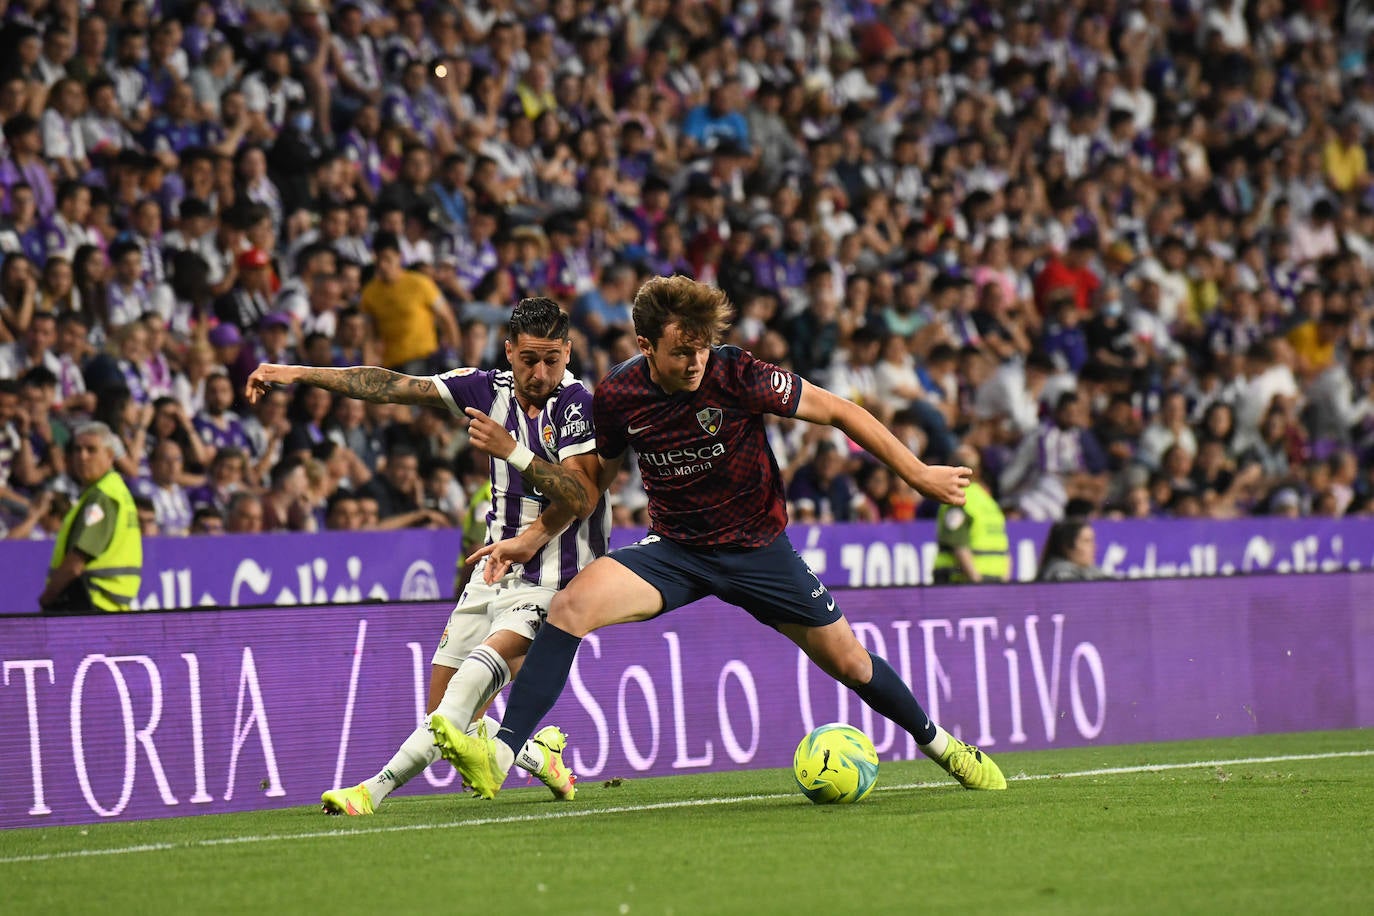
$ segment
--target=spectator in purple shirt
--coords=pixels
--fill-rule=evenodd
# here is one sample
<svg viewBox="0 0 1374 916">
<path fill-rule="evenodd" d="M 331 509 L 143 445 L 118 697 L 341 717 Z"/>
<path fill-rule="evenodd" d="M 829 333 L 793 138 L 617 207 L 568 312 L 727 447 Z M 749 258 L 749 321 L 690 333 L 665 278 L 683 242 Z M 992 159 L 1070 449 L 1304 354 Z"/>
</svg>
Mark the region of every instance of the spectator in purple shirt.
<svg viewBox="0 0 1374 916">
<path fill-rule="evenodd" d="M 788 501 L 792 508 L 792 520 L 800 522 L 828 523 L 854 520 L 856 511 L 864 501 L 863 495 L 851 476 L 845 472 L 844 459 L 831 441 L 821 441 L 817 445 L 813 460 L 798 470 L 787 490 Z"/>
<path fill-rule="evenodd" d="M 193 425 L 203 441 L 217 448 L 236 448 L 251 452 L 251 444 L 239 416 L 231 410 L 235 400 L 234 386 L 227 373 L 217 373 L 206 380 L 204 409 L 193 418 Z"/>
<path fill-rule="evenodd" d="M 182 83 L 171 90 L 164 111 L 153 118 L 148 128 L 144 141 L 144 147 L 173 165 L 181 153 L 188 149 L 206 146 L 208 137 L 205 123 L 197 114 L 194 92 L 189 83 Z"/>
<path fill-rule="evenodd" d="M 51 218 L 56 208 L 55 191 L 51 175 L 42 156 L 43 144 L 38 120 L 26 113 L 20 113 L 5 120 L 3 132 L 9 155 L 0 161 L 0 187 L 4 188 L 7 196 L 14 186 L 21 183 L 26 184 L 32 189 L 37 213 L 41 222 Z"/>
<path fill-rule="evenodd" d="M 1049 315 L 1042 333 L 1041 348 L 1054 362 L 1057 369 L 1062 372 L 1078 373 L 1088 361 L 1088 340 L 1081 323 L 1083 317 L 1071 295 L 1051 296 Z"/>
<path fill-rule="evenodd" d="M 1051 422 L 1045 424 L 1034 434 L 1023 439 L 1011 461 L 1001 474 L 999 490 L 1001 500 L 1012 504 L 1028 517 L 1037 520 L 1055 520 L 1061 517 L 1070 498 L 1089 498 L 1095 504 L 1101 503 L 1107 459 L 1095 435 L 1087 427 L 1088 411 L 1081 395 L 1074 390 L 1060 396 Z"/>
<path fill-rule="evenodd" d="M 150 475 L 137 481 L 132 488 L 135 495 L 148 499 L 154 507 L 158 534 L 166 536 L 183 536 L 189 533 L 192 514 L 192 506 L 187 492 L 179 481 L 183 471 L 183 459 L 180 447 L 172 440 L 163 440 L 154 448 L 150 462 Z"/>
<path fill-rule="evenodd" d="M 222 514 L 227 513 L 232 496 L 245 488 L 248 468 L 247 455 L 241 450 L 233 448 L 224 448 L 216 451 L 215 456 L 210 465 L 205 484 L 190 491 L 189 495 L 192 505 L 197 510 L 208 507 Z"/>
</svg>

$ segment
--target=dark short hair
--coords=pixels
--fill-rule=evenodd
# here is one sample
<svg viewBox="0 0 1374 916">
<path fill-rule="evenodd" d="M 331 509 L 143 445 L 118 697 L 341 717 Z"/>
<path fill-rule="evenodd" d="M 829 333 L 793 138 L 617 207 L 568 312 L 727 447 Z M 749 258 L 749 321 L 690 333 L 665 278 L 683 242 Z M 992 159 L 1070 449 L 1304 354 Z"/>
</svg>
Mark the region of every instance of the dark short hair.
<svg viewBox="0 0 1374 916">
<path fill-rule="evenodd" d="M 926 363 L 928 364 L 957 359 L 958 355 L 957 349 L 951 345 L 942 343 L 932 347 L 926 358 Z"/>
<path fill-rule="evenodd" d="M 39 129 L 39 121 L 30 114 L 22 112 L 12 116 L 4 123 L 3 132 L 6 142 L 12 142 L 19 137 Z"/>
<path fill-rule="evenodd" d="M 45 366 L 40 365 L 27 370 L 20 380 L 21 387 L 57 387 L 59 380 L 55 373 Z"/>
<path fill-rule="evenodd" d="M 59 327 L 66 325 L 77 325 L 89 329 L 90 325 L 90 319 L 82 313 L 77 311 L 67 311 L 59 314 L 58 319 L 58 323 Z"/>
<path fill-rule="evenodd" d="M 522 333 L 536 338 L 566 341 L 570 339 L 570 318 L 554 300 L 544 297 L 523 298 L 512 312 L 508 324 L 507 337 L 513 344 Z"/>
<path fill-rule="evenodd" d="M 280 486 L 287 476 L 300 467 L 304 467 L 304 463 L 298 455 L 287 455 L 273 468 L 270 475 L 271 485 L 275 487 Z"/>
<path fill-rule="evenodd" d="M 399 240 L 395 234 L 390 232 L 378 232 L 373 241 L 373 249 L 375 255 L 379 255 L 384 251 L 388 250 L 397 252 L 399 254 L 401 249 Z"/>
<path fill-rule="evenodd" d="M 334 249 L 326 243 L 315 242 L 303 246 L 297 254 L 294 261 L 297 274 L 304 274 L 309 261 L 315 257 L 325 254 L 335 254 Z"/>
<path fill-rule="evenodd" d="M 208 505 L 204 505 L 194 511 L 192 519 L 192 525 L 212 518 L 223 522 L 223 517 L 219 511 L 212 506 Z"/>
<path fill-rule="evenodd" d="M 130 253 L 141 253 L 141 250 L 135 241 L 125 241 L 117 242 L 110 246 L 108 257 L 111 263 L 115 263 Z"/>
<path fill-rule="evenodd" d="M 247 453 L 242 449 L 235 447 L 220 447 L 216 452 L 210 464 L 212 468 L 226 462 L 234 460 L 247 461 Z"/>
<path fill-rule="evenodd" d="M 341 489 L 328 499 L 326 515 L 331 515 L 343 502 L 357 502 L 359 498 L 358 494 L 346 489 Z"/>
<path fill-rule="evenodd" d="M 55 200 L 59 206 L 67 200 L 74 197 L 83 189 L 89 190 L 85 185 L 78 181 L 69 179 L 60 183 L 57 190 Z"/>
</svg>

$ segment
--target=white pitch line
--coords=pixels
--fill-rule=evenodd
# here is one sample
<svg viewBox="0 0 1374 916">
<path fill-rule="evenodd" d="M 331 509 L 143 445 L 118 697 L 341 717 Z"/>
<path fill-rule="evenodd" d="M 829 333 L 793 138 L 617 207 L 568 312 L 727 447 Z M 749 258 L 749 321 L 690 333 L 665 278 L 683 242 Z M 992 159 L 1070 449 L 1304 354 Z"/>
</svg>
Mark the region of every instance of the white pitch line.
<svg viewBox="0 0 1374 916">
<path fill-rule="evenodd" d="M 0 858 L 0 865 L 126 854 L 273 842 L 344 838 L 393 833 L 476 827 L 497 824 L 530 822 L 684 808 L 726 805 L 794 798 L 796 793 L 772 793 L 711 799 L 699 799 L 597 808 L 573 809 L 561 808 L 556 811 L 423 824 L 408 824 L 294 834 L 249 835 L 208 839 L 182 844 L 160 843 L 101 849 L 90 849 L 17 856 Z M 1011 782 L 1121 775 L 1223 766 L 1234 766 L 1374 756 L 1374 749 L 1353 751 L 1240 758 L 1102 768 L 1050 774 L 1022 774 L 1008 778 Z M 875 791 L 893 791 L 917 789 L 954 789 L 954 785 L 947 780 L 880 786 Z"/>
<path fill-rule="evenodd" d="M 1021 774 L 1010 779 L 1021 781 L 1028 781 L 1060 778 L 1126 774 L 1231 765 L 1245 765 L 1297 761 L 1374 756 L 1374 749 L 1360 751 L 1334 752 L 1300 755 L 1289 755 L 1204 761 L 1183 763 L 1143 765 L 1094 769 L 1060 774 Z"/>
<path fill-rule="evenodd" d="M 91 857 L 154 851 L 165 851 L 184 847 L 189 848 L 187 844 L 156 843 L 117 848 L 69 851 L 65 852 L 11 857 L 0 859 L 0 864 L 31 862 L 39 862 L 58 859 Z"/>
</svg>

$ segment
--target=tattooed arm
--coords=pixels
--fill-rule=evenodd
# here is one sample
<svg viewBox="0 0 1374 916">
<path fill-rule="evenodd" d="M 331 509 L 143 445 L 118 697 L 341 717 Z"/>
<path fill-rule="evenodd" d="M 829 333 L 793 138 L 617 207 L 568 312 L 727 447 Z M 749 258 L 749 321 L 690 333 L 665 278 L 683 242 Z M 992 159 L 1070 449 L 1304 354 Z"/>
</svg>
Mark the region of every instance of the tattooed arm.
<svg viewBox="0 0 1374 916">
<path fill-rule="evenodd" d="M 522 475 L 523 479 L 535 487 L 553 502 L 575 513 L 578 519 L 589 517 L 599 500 L 601 490 L 594 483 L 598 470 L 598 459 L 593 451 L 585 454 L 566 459 L 557 465 L 536 457 Z"/>
<path fill-rule="evenodd" d="M 465 559 L 470 566 L 486 556 L 488 562 L 483 571 L 484 582 L 493 584 L 508 572 L 512 563 L 527 561 L 576 519 L 575 515 L 560 502 L 551 501 L 536 519 L 514 537 L 484 546 Z M 624 455 L 610 460 L 598 458 L 590 465 L 594 470 L 599 462 L 597 493 L 607 488 L 617 475 L 623 462 Z M 536 458 L 530 469 L 537 463 L 549 464 Z"/>
<path fill-rule="evenodd" d="M 522 474 L 523 479 L 551 501 L 574 513 L 579 518 L 586 518 L 597 505 L 602 487 L 598 487 L 599 461 L 594 451 L 571 457 L 557 464 L 535 457 Z M 502 460 L 509 458 L 517 443 L 507 430 L 480 410 L 470 407 L 464 411 L 470 419 L 468 432 L 471 442 L 477 449 Z"/>
<path fill-rule="evenodd" d="M 270 364 L 261 364 L 248 379 L 245 394 L 250 404 L 255 402 L 275 384 L 304 383 L 357 399 L 378 403 L 414 404 L 441 408 L 446 406 L 432 379 L 407 375 L 378 367 L 324 368 Z"/>
</svg>

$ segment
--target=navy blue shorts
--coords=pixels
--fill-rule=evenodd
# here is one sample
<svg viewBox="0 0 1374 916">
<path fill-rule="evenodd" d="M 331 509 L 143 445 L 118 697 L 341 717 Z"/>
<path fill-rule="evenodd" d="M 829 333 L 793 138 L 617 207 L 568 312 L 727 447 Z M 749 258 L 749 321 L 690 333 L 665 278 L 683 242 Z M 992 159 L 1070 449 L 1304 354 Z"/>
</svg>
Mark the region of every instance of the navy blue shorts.
<svg viewBox="0 0 1374 916">
<path fill-rule="evenodd" d="M 772 626 L 795 624 L 812 627 L 825 626 L 842 618 L 832 595 L 806 565 L 784 532 L 770 545 L 759 548 L 696 548 L 684 546 L 652 534 L 635 544 L 609 552 L 609 556 L 655 587 L 664 599 L 663 613 L 711 595 L 741 607 L 762 623 Z"/>
</svg>

